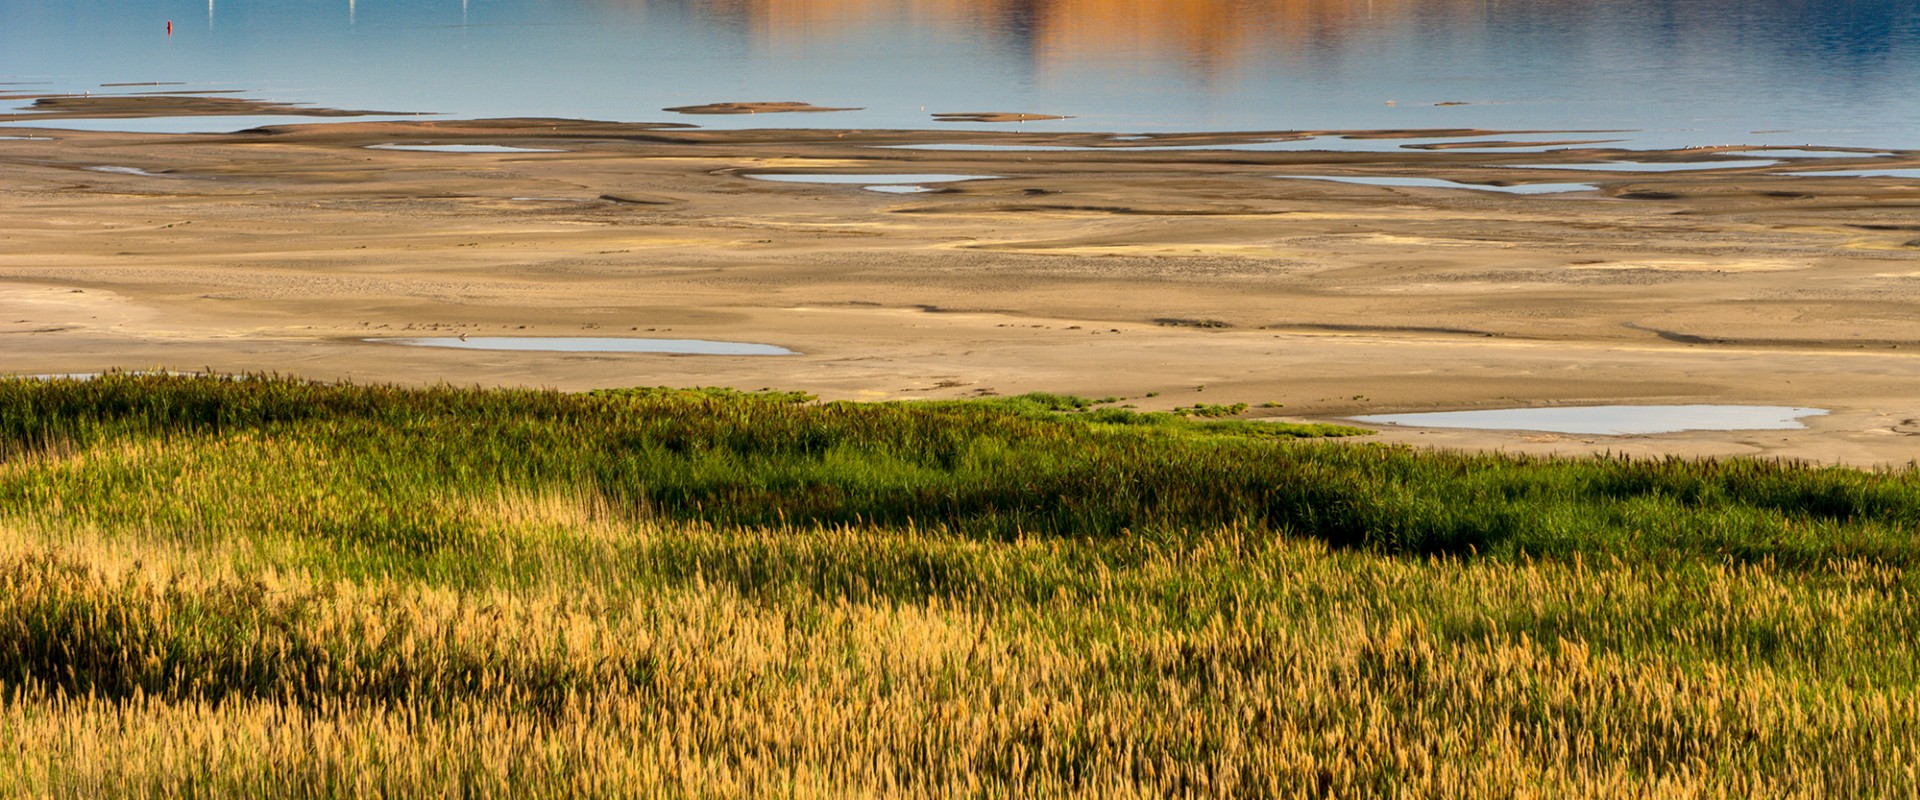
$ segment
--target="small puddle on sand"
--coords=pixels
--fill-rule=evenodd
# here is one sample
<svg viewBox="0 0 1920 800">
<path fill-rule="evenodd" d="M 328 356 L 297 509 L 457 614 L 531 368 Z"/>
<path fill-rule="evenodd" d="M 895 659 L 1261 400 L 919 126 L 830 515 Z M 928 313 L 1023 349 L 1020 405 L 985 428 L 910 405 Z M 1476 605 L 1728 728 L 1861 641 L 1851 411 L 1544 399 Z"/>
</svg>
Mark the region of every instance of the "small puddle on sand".
<svg viewBox="0 0 1920 800">
<path fill-rule="evenodd" d="M 422 145 L 379 144 L 366 146 L 366 149 L 431 152 L 464 153 L 551 153 L 568 151 L 557 149 L 531 148 L 501 145 L 468 145 L 462 144 Z"/>
<path fill-rule="evenodd" d="M 1291 180 L 1314 180 L 1378 186 L 1428 188 L 1459 189 L 1516 194 L 1549 194 L 1588 191 L 1598 188 L 1593 184 L 1583 183 L 1546 183 L 1499 186 L 1461 182 L 1441 179 L 1412 177 L 1330 176 L 1281 175 L 1273 177 Z"/>
<path fill-rule="evenodd" d="M 767 356 L 798 355 L 796 351 L 774 345 L 689 339 L 669 339 L 601 337 L 432 337 L 428 338 L 381 338 L 364 340 L 375 343 L 480 350 L 585 353 L 643 353 L 699 355 Z"/>
<path fill-rule="evenodd" d="M 121 166 L 86 166 L 83 170 L 104 173 L 133 175 L 155 177 L 163 177 L 140 168 Z"/>
<path fill-rule="evenodd" d="M 864 190 L 901 194 L 927 192 L 934 190 L 921 184 L 995 179 L 1000 176 L 961 174 L 802 174 L 759 173 L 744 175 L 753 179 L 780 182 L 849 185 L 860 185 Z"/>
<path fill-rule="evenodd" d="M 1380 425 L 1453 429 L 1512 430 L 1591 435 L 1637 435 L 1699 431 L 1775 430 L 1806 428 L 1798 419 L 1828 414 L 1825 409 L 1798 407 L 1721 405 L 1687 405 L 1653 406 L 1614 405 L 1610 406 L 1555 407 L 1351 416 L 1352 421 Z"/>
</svg>

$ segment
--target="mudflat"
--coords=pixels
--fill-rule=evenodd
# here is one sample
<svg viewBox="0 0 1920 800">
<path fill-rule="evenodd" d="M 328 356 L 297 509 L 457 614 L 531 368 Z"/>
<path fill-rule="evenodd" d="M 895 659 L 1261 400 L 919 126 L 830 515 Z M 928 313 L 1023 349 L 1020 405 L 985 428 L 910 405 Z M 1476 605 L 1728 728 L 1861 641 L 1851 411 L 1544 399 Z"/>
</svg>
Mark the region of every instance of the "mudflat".
<svg viewBox="0 0 1920 800">
<path fill-rule="evenodd" d="M 1345 135 L 1419 144 L 1373 152 L 1258 148 L 1323 132 L 1140 136 L 992 131 L 720 130 L 550 119 L 457 122 L 330 122 L 206 136 L 0 129 L 0 156 L 0 372 L 27 374 L 154 368 L 289 373 L 322 380 L 539 386 L 720 385 L 804 390 L 835 399 L 939 398 L 1046 391 L 1117 397 L 1144 409 L 1248 402 L 1250 416 L 1318 420 L 1354 414 L 1546 405 L 1740 403 L 1830 408 L 1803 430 L 1604 437 L 1516 432 L 1389 430 L 1374 439 L 1523 452 L 1781 456 L 1862 465 L 1908 464 L 1920 448 L 1920 180 L 1891 177 L 1797 176 L 1793 172 L 1920 167 L 1920 151 L 1810 151 L 1749 157 L 1741 147 L 1631 152 L 1609 148 L 1601 134 L 1516 139 L 1486 131 L 1357 131 Z M 400 346 L 380 338 L 469 337 L 647 337 L 764 343 L 799 351 L 781 357 L 470 350 Z M 913 194 L 751 179 L 761 173 L 982 175 Z M 390 145 L 501 145 L 561 152 L 430 152 L 368 148 Z M 1434 186 L 1358 184 L 1326 178 L 1425 179 Z M 1574 184 L 1558 194 L 1496 192 L 1523 184 Z M 1612 161 L 1644 163 L 1647 169 L 1587 168 Z"/>
</svg>

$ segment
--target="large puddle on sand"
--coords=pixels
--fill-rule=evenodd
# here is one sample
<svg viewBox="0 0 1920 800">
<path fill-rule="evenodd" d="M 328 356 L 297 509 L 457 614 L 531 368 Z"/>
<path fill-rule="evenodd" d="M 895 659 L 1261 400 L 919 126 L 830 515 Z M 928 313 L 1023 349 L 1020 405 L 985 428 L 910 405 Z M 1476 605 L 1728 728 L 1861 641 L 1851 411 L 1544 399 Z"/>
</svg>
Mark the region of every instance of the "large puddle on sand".
<svg viewBox="0 0 1920 800">
<path fill-rule="evenodd" d="M 1800 418 L 1828 414 L 1825 409 L 1800 407 L 1717 405 L 1695 405 L 1639 406 L 1627 405 L 1506 409 L 1355 416 L 1348 419 L 1368 424 L 1451 429 L 1512 430 L 1591 435 L 1631 435 L 1707 431 L 1804 429 Z"/>
<path fill-rule="evenodd" d="M 1574 147 L 1561 136 L 1560 140 L 1534 143 L 1524 139 L 1516 141 L 1506 137 L 1443 137 L 1379 138 L 1332 136 L 1307 136 L 1227 143 L 1193 144 L 1152 144 L 1159 136 L 1113 136 L 1107 145 L 1044 145 L 1017 143 L 936 143 L 874 146 L 880 149 L 962 152 L 1135 152 L 1214 151 L 1293 152 L 1395 152 L 1408 149 L 1434 148 L 1475 152 L 1537 152 Z M 1601 144 L 1618 140 L 1583 140 L 1593 144 Z"/>
<path fill-rule="evenodd" d="M 367 146 L 366 149 L 431 152 L 462 153 L 543 153 L 568 152 L 560 149 L 532 148 L 503 145 L 458 144 L 422 145 L 381 144 Z"/>
<path fill-rule="evenodd" d="M 1880 178 L 1920 178 L 1920 168 L 1891 168 L 1884 169 L 1828 170 L 1785 173 L 1780 173 L 1796 177 L 1857 177 Z"/>
<path fill-rule="evenodd" d="M 1320 176 L 1284 175 L 1275 177 L 1284 179 L 1315 180 L 1377 186 L 1458 189 L 1515 194 L 1551 194 L 1596 190 L 1596 185 L 1588 183 L 1550 183 L 1520 184 L 1501 186 L 1462 182 L 1431 178 L 1378 176 Z"/>
<path fill-rule="evenodd" d="M 1737 155 L 1764 158 L 1873 158 L 1894 155 L 1884 151 L 1871 151 L 1840 149 L 1802 148 L 1769 148 L 1765 149 L 1739 151 Z"/>
<path fill-rule="evenodd" d="M 1745 160 L 1674 162 L 1609 161 L 1605 162 L 1549 164 L 1508 165 L 1508 169 L 1543 169 L 1622 172 L 1669 172 L 1768 167 L 1778 165 L 1779 160 Z"/>
<path fill-rule="evenodd" d="M 375 343 L 497 351 L 528 351 L 582 353 L 634 353 L 745 356 L 773 356 L 798 355 L 796 351 L 774 345 L 706 340 L 604 337 L 431 337 L 427 338 L 382 338 L 365 340 Z"/>
<path fill-rule="evenodd" d="M 865 190 L 901 194 L 934 191 L 923 184 L 995 179 L 1000 176 L 963 174 L 820 174 L 791 174 L 757 173 L 744 176 L 752 179 L 778 182 L 847 185 L 858 185 Z"/>
</svg>

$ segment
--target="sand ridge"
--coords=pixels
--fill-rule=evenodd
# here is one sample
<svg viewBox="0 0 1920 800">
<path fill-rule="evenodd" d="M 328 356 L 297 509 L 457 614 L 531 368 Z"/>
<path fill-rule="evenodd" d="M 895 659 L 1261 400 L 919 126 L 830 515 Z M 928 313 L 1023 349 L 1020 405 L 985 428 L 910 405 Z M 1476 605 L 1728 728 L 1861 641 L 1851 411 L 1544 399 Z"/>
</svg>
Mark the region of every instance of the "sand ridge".
<svg viewBox="0 0 1920 800">
<path fill-rule="evenodd" d="M 678 125 L 526 119 L 283 125 L 217 136 L 34 131 L 51 139 L 0 141 L 0 370 L 21 373 L 92 372 L 111 367 L 289 372 L 321 379 L 588 387 L 645 384 L 768 386 L 849 398 L 953 397 L 1041 390 L 1120 397 L 1141 408 L 1236 402 L 1284 404 L 1251 413 L 1313 420 L 1350 414 L 1550 404 L 1723 402 L 1830 407 L 1807 431 L 1585 438 L 1514 433 L 1387 431 L 1383 440 L 1536 452 L 1740 453 L 1865 464 L 1906 464 L 1920 443 L 1920 313 L 1920 185 L 1900 179 L 1789 176 L 1769 169 L 1579 172 L 1593 192 L 1536 196 L 1279 179 L 1292 174 L 1433 177 L 1456 181 L 1566 181 L 1561 171 L 1511 167 L 1582 162 L 1740 159 L 1740 148 L 1644 153 L 1577 144 L 1562 152 L 1427 147 L 1440 137 L 1519 137 L 1487 131 L 1340 132 L 1416 143 L 1384 152 L 1141 148 L 1297 140 L 1323 131 L 1128 137 L 1102 133 L 1008 131 L 710 130 Z M 776 359 L 429 350 L 364 341 L 399 335 L 650 336 L 774 343 L 804 354 Z M 746 179 L 754 171 L 997 175 L 912 195 Z M 1821 155 L 1824 168 L 1920 166 L 1920 152 Z M 437 153 L 366 149 L 392 143 L 509 145 L 562 153 Z M 115 308 L 111 322 L 81 321 L 83 295 Z M 1008 147 L 956 151 L 888 147 L 942 142 Z"/>
</svg>

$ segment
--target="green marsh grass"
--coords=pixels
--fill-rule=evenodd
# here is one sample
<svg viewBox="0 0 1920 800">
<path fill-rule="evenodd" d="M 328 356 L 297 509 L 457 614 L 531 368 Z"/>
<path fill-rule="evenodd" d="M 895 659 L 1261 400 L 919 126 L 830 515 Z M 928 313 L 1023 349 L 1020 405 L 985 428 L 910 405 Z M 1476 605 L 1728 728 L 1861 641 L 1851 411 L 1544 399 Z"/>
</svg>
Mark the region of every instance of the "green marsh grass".
<svg viewBox="0 0 1920 800">
<path fill-rule="evenodd" d="M 1143 414 L 1050 395 L 952 403 L 820 404 L 792 394 L 662 390 L 561 393 L 314 385 L 290 380 L 111 376 L 93 381 L 0 381 L 0 786 L 31 797 L 449 796 L 1590 797 L 1910 796 L 1920 789 L 1920 604 L 1915 603 L 1916 476 L 1749 461 L 1538 460 L 1435 454 L 1323 438 L 1349 430 Z"/>
</svg>

